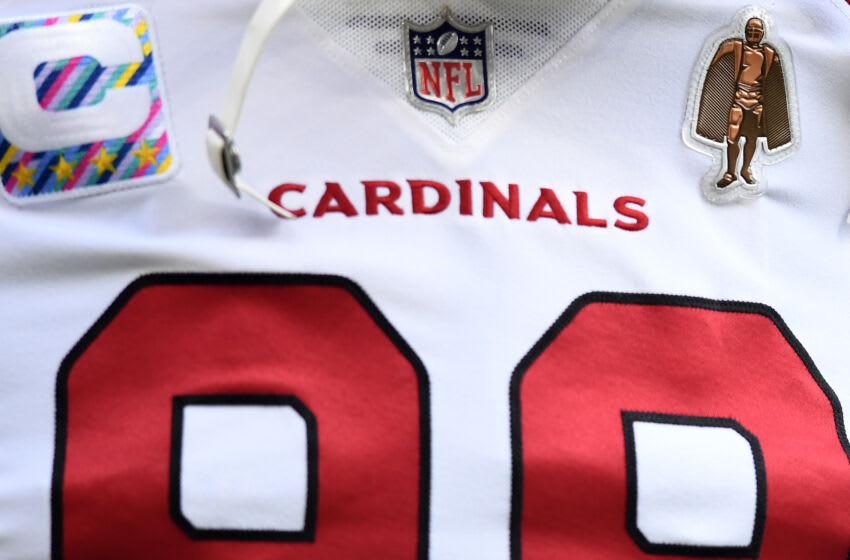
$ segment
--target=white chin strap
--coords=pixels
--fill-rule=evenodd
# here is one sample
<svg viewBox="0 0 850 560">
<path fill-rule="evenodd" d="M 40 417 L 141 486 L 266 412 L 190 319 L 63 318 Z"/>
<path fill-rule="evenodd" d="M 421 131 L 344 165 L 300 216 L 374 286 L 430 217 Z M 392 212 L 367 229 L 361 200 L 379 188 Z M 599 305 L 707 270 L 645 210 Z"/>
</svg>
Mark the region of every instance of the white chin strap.
<svg viewBox="0 0 850 560">
<path fill-rule="evenodd" d="M 209 121 L 209 129 L 207 135 L 207 149 L 210 162 L 214 171 L 233 191 L 238 196 L 243 192 L 252 197 L 281 217 L 292 219 L 296 217 L 293 213 L 270 201 L 242 180 L 239 175 L 241 168 L 241 159 L 233 138 L 240 117 L 246 94 L 255 66 L 271 33 L 295 0 L 262 0 L 251 20 L 242 42 L 234 67 L 223 108 L 219 116 L 211 115 Z"/>
</svg>

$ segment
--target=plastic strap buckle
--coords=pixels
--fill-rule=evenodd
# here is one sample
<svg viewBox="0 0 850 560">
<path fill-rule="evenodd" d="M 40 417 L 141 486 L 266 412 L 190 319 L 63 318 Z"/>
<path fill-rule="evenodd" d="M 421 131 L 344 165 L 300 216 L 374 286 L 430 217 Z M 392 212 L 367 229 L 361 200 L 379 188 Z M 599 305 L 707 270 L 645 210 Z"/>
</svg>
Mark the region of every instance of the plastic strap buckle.
<svg viewBox="0 0 850 560">
<path fill-rule="evenodd" d="M 233 137 L 218 117 L 214 115 L 210 115 L 209 120 L 209 129 L 215 133 L 222 141 L 221 158 L 222 166 L 225 181 L 237 197 L 242 197 L 236 185 L 236 176 L 241 170 L 241 159 Z"/>
</svg>

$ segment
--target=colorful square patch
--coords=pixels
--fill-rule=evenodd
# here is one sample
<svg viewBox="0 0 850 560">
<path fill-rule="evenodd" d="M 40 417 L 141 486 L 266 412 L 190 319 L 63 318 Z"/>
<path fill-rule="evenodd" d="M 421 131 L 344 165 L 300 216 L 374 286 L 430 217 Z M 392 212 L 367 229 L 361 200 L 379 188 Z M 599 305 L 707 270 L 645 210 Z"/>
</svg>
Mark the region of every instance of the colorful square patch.
<svg viewBox="0 0 850 560">
<path fill-rule="evenodd" d="M 149 17 L 140 7 L 124 6 L 105 10 L 18 21 L 0 22 L 0 115 L 0 176 L 4 194 L 16 203 L 92 194 L 167 179 L 176 169 L 176 157 L 156 54 L 156 47 Z"/>
</svg>

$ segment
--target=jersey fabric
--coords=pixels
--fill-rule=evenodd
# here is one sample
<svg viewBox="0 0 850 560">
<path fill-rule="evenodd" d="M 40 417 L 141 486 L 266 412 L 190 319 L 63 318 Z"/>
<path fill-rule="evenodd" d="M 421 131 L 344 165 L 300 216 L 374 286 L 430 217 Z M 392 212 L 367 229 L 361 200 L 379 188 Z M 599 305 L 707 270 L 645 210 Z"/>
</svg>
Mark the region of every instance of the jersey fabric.
<svg viewBox="0 0 850 560">
<path fill-rule="evenodd" d="M 683 139 L 690 95 L 708 37 L 729 25 L 745 3 L 730 1 L 449 2 L 463 26 L 494 25 L 488 107 L 451 121 L 414 106 L 407 97 L 402 29 L 407 19 L 418 28 L 439 17 L 444 2 L 297 2 L 277 27 L 257 67 L 236 136 L 251 184 L 301 218 L 288 221 L 229 191 L 210 169 L 203 140 L 208 117 L 221 106 L 237 50 L 256 2 L 244 0 L 86 5 L 64 0 L 0 1 L 4 37 L 31 30 L 32 46 L 52 41 L 49 28 L 106 18 L 116 23 L 56 44 L 84 45 L 50 67 L 17 69 L 15 52 L 0 36 L 0 73 L 21 80 L 69 80 L 66 88 L 34 90 L 47 123 L 79 109 L 99 107 L 112 94 L 73 101 L 107 62 L 94 62 L 90 49 L 125 57 L 108 42 L 130 37 L 123 74 L 103 88 L 145 86 L 165 115 L 141 135 L 97 136 L 99 129 L 81 118 L 65 140 L 18 130 L 33 145 L 0 162 L 6 195 L 0 208 L 0 558 L 9 560 L 363 558 L 498 560 L 687 558 L 846 559 L 850 550 L 850 455 L 843 412 L 850 406 L 848 214 L 850 205 L 850 6 L 839 0 L 771 1 L 768 33 L 788 46 L 794 62 L 782 60 L 801 139 L 792 156 L 763 167 L 768 189 L 760 198 L 719 203 L 707 201 L 699 183 L 712 162 Z M 40 175 L 58 196 L 21 195 L 12 187 Z M 7 135 L 21 107 L 0 99 L 0 132 Z M 68 183 L 97 186 L 97 196 L 63 196 Z"/>
</svg>

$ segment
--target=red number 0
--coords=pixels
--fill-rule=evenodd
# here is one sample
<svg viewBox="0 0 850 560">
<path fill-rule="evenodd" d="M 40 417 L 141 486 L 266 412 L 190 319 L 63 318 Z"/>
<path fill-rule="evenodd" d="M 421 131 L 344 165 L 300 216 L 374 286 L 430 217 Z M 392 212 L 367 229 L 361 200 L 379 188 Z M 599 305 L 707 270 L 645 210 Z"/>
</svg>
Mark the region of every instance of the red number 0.
<svg viewBox="0 0 850 560">
<path fill-rule="evenodd" d="M 53 558 L 57 560 L 195 558 L 219 560 L 288 558 L 310 560 L 394 558 L 412 560 L 427 556 L 429 449 L 428 381 L 419 359 L 358 287 L 340 278 L 311 276 L 155 275 L 141 278 L 128 287 L 63 362 L 57 382 L 57 443 L 53 495 Z M 179 464 L 171 434 L 181 431 L 184 406 L 214 404 L 219 399 L 237 405 L 292 405 L 315 431 L 311 462 L 318 463 L 311 480 L 303 531 L 195 530 L 180 513 L 173 470 Z"/>
<path fill-rule="evenodd" d="M 777 314 L 767 306 L 681 297 L 611 294 L 584 295 L 565 312 L 517 367 L 511 384 L 512 438 L 514 449 L 511 536 L 513 559 L 576 558 L 587 560 L 647 558 L 650 553 L 670 557 L 756 557 L 766 560 L 812 558 L 835 560 L 847 558 L 850 532 L 850 452 L 837 399 L 806 353 Z M 756 516 L 750 543 L 740 546 L 702 546 L 685 542 L 651 543 L 635 525 L 636 479 L 628 437 L 633 420 L 642 418 L 667 424 L 734 428 L 751 440 L 760 478 Z"/>
</svg>

